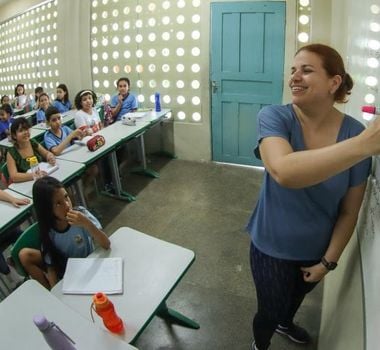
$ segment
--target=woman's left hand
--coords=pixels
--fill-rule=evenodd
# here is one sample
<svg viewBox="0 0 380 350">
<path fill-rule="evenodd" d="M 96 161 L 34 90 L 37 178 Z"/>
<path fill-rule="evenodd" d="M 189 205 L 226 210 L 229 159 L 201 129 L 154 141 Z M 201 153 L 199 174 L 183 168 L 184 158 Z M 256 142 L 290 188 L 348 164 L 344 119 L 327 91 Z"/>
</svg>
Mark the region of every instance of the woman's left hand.
<svg viewBox="0 0 380 350">
<path fill-rule="evenodd" d="M 323 279 L 324 277 L 329 271 L 324 267 L 322 263 L 318 263 L 318 264 L 308 267 L 301 267 L 301 271 L 303 272 L 303 278 L 305 282 L 317 282 Z"/>
</svg>

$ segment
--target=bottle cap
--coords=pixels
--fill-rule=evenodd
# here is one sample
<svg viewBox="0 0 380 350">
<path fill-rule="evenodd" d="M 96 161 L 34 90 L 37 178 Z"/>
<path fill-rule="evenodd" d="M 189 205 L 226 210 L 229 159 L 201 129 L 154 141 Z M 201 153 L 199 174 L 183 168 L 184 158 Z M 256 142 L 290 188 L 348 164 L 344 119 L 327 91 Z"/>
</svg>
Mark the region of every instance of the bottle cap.
<svg viewBox="0 0 380 350">
<path fill-rule="evenodd" d="M 50 325 L 50 323 L 46 318 L 45 316 L 41 315 L 35 315 L 33 318 L 33 320 L 36 326 L 42 331 L 46 330 Z"/>
<path fill-rule="evenodd" d="M 98 292 L 93 297 L 93 301 L 95 305 L 103 305 L 107 303 L 108 302 L 108 298 L 107 297 L 104 293 Z"/>
<path fill-rule="evenodd" d="M 27 159 L 31 167 L 32 166 L 38 164 L 38 161 L 36 156 L 31 156 L 33 157 L 30 157 Z"/>
</svg>

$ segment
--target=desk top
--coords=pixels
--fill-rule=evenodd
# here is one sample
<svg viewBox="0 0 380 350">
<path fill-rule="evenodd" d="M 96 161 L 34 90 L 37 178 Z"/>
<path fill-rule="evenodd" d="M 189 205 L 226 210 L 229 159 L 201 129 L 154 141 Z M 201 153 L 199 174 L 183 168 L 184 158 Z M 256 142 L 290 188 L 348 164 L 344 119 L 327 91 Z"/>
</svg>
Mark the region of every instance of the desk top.
<svg viewBox="0 0 380 350">
<path fill-rule="evenodd" d="M 131 126 L 123 125 L 120 121 L 113 124 L 102 129 L 93 135 L 102 135 L 106 141 L 102 147 L 93 152 L 88 150 L 87 146 L 75 144 L 65 149 L 57 158 L 69 161 L 82 163 L 87 165 L 92 163 L 99 158 L 115 149 L 119 144 L 123 143 L 126 139 L 131 138 L 143 130 L 150 123 L 144 122 L 135 126 Z"/>
<path fill-rule="evenodd" d="M 0 233 L 4 232 L 11 226 L 15 223 L 28 212 L 29 212 L 33 204 L 32 201 L 28 204 L 18 208 L 14 206 L 10 203 L 2 201 L 0 201 Z M 5 189 L 4 191 L 15 197 L 22 198 L 26 197 L 9 189 Z"/>
<path fill-rule="evenodd" d="M 34 116 L 37 112 L 37 110 L 34 110 L 34 109 L 30 111 L 23 114 L 19 114 L 14 116 L 14 118 L 18 118 L 23 117 L 28 119 L 30 117 Z"/>
<path fill-rule="evenodd" d="M 119 350 L 131 350 L 136 348 L 117 338 L 107 331 L 101 330 L 82 316 L 71 309 L 61 302 L 37 282 L 32 280 L 28 280 L 19 287 L 2 302 L 0 304 L 0 315 L 1 325 L 0 329 L 1 349 L 50 349 L 42 334 L 33 322 L 33 316 L 38 314 L 46 316 L 47 319 L 56 323 L 69 337 L 75 341 L 75 345 L 77 349 L 87 349 L 102 350 L 106 349 Z"/>
<path fill-rule="evenodd" d="M 71 162 L 60 159 L 57 159 L 57 163 L 60 167 L 49 175 L 56 178 L 64 184 L 70 181 L 74 178 L 80 176 L 85 169 L 85 167 L 83 164 L 76 162 Z M 32 198 L 32 190 L 34 181 L 27 181 L 25 182 L 12 183 L 9 187 L 10 190 L 17 192 L 26 196 Z"/>
<path fill-rule="evenodd" d="M 110 236 L 111 244 L 111 249 L 107 251 L 99 248 L 89 257 L 123 257 L 124 266 L 123 273 L 124 294 L 109 296 L 115 306 L 116 310 L 125 323 L 126 329 L 125 334 L 121 337 L 128 342 L 132 342 L 143 330 L 154 315 L 158 307 L 169 295 L 191 265 L 195 258 L 194 252 L 187 249 L 142 233 L 131 228 L 122 227 Z M 89 295 L 62 295 L 62 280 L 51 290 L 54 295 L 85 317 L 90 318 L 89 312 L 90 300 Z M 101 320 L 97 317 L 96 322 L 98 326 L 103 327 Z"/>
<path fill-rule="evenodd" d="M 62 125 L 66 125 L 73 121 L 75 117 L 75 114 L 76 110 L 71 110 L 62 114 Z M 38 123 L 31 128 L 35 129 L 40 129 L 45 131 L 49 129 L 45 122 L 41 122 L 43 123 Z"/>
<path fill-rule="evenodd" d="M 40 129 L 36 129 L 32 127 L 32 128 L 29 129 L 30 133 L 30 137 L 31 139 L 36 138 L 43 135 L 45 131 L 45 130 Z M 6 138 L 0 141 L 0 147 L 6 148 L 10 148 L 13 147 L 13 143 L 11 142 Z"/>
</svg>

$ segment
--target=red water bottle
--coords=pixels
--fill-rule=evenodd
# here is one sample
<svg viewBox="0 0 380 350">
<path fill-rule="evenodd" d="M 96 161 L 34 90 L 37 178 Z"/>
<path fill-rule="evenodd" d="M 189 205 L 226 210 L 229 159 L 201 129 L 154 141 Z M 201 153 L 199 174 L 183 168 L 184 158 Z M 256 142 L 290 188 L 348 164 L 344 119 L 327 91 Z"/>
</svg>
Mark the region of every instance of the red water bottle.
<svg viewBox="0 0 380 350">
<path fill-rule="evenodd" d="M 124 326 L 123 322 L 120 317 L 116 314 L 115 309 L 113 304 L 104 293 L 98 292 L 93 297 L 93 304 L 96 312 L 103 320 L 105 327 L 109 330 L 114 333 L 122 333 L 124 330 Z"/>
</svg>

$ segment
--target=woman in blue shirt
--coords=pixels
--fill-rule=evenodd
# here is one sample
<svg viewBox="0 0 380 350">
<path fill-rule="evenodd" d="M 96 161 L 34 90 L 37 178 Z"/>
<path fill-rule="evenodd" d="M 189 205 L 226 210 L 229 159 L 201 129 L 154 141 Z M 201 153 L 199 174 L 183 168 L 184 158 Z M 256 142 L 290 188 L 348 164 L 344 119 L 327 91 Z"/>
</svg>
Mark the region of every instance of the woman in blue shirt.
<svg viewBox="0 0 380 350">
<path fill-rule="evenodd" d="M 306 294 L 330 271 L 334 269 L 353 232 L 361 205 L 371 164 L 370 155 L 380 153 L 380 120 L 367 129 L 358 121 L 335 108 L 334 103 L 344 103 L 353 86 L 353 81 L 345 70 L 342 58 L 335 50 L 325 45 L 313 44 L 302 47 L 295 55 L 289 85 L 292 95 L 292 104 L 281 106 L 267 106 L 260 111 L 258 117 L 258 144 L 255 154 L 262 159 L 266 171 L 259 199 L 248 225 L 251 241 L 250 257 L 252 273 L 256 288 L 258 309 L 253 321 L 254 344 L 252 348 L 256 350 L 268 349 L 272 335 L 275 331 L 298 343 L 308 343 L 311 339 L 306 330 L 294 324 L 293 319 Z"/>
</svg>

